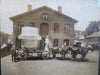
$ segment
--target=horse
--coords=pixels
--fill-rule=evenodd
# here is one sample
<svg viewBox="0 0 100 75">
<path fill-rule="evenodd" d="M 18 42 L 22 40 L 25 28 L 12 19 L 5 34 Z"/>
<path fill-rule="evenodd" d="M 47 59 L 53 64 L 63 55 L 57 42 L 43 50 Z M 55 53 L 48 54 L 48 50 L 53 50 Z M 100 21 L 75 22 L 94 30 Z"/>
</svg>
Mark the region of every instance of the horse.
<svg viewBox="0 0 100 75">
<path fill-rule="evenodd" d="M 82 47 L 81 48 L 81 54 L 80 52 L 81 56 L 81 60 L 84 60 L 86 56 L 89 51 L 89 49 Z"/>
<path fill-rule="evenodd" d="M 75 59 L 76 59 L 77 54 L 81 54 L 81 58 L 79 59 L 84 60 L 89 50 L 87 48 L 83 47 L 77 48 L 79 47 L 75 48 L 71 47 L 73 48 L 71 48 L 70 46 L 69 50 L 71 51 L 72 58 Z"/>
<path fill-rule="evenodd" d="M 56 56 L 56 54 L 61 54 L 62 56 L 63 61 L 65 59 L 65 55 L 69 53 L 70 52 L 71 52 L 69 48 L 70 47 L 65 46 L 61 48 L 57 47 L 53 47 L 52 51 L 53 57 L 54 59 Z"/>
<path fill-rule="evenodd" d="M 55 58 L 57 53 L 59 53 L 59 48 L 57 47 L 53 47 L 52 50 L 53 58 Z"/>
<path fill-rule="evenodd" d="M 62 48 L 61 49 L 60 53 L 62 56 L 63 61 L 65 58 L 65 56 L 67 53 L 68 55 L 70 50 L 69 47 L 66 46 Z"/>
</svg>

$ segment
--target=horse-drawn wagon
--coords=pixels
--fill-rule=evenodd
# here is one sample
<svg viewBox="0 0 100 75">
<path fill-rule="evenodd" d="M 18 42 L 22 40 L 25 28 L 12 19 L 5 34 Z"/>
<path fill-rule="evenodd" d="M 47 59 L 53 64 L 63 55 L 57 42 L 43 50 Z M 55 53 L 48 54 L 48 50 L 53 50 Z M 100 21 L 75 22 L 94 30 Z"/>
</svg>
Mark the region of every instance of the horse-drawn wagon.
<svg viewBox="0 0 100 75">
<path fill-rule="evenodd" d="M 23 26 L 21 35 L 18 36 L 19 39 L 21 39 L 21 48 L 13 50 L 12 53 L 12 61 L 15 61 L 19 59 L 24 59 L 25 60 L 29 57 L 35 57 L 48 58 L 49 56 L 49 50 L 40 50 L 39 47 L 39 40 L 41 40 L 41 37 L 40 37 L 38 28 L 34 27 L 24 27 Z"/>
<path fill-rule="evenodd" d="M 56 56 L 56 54 L 60 54 L 61 55 L 63 60 L 66 58 L 66 54 L 68 59 L 70 57 L 72 59 L 76 59 L 78 55 L 81 57 L 78 57 L 79 59 L 84 60 L 86 56 L 90 49 L 88 49 L 88 47 L 83 46 L 85 47 L 83 47 L 81 42 L 76 42 L 78 43 L 73 44 L 73 46 L 68 46 L 65 44 L 64 43 L 63 47 L 59 48 L 56 47 L 56 48 L 57 49 L 53 48 L 53 54 L 55 58 Z M 92 51 L 91 50 L 91 52 L 92 52 Z"/>
</svg>

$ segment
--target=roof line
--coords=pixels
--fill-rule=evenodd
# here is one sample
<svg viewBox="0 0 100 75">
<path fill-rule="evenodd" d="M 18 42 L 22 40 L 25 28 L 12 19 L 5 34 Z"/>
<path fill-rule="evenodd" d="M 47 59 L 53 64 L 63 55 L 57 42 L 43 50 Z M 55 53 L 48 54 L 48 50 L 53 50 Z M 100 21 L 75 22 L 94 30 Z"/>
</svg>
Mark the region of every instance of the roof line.
<svg viewBox="0 0 100 75">
<path fill-rule="evenodd" d="M 9 20 L 13 20 L 17 18 L 18 17 L 26 15 L 24 14 L 29 14 L 34 12 L 37 11 L 41 10 L 42 9 L 46 9 L 46 8 L 51 10 L 59 14 L 64 16 L 65 17 L 70 19 L 74 21 L 75 23 L 78 22 L 75 18 L 74 20 L 73 18 L 66 15 L 62 13 L 60 13 L 57 11 L 51 8 L 46 6 L 43 6 L 38 8 L 25 12 L 20 14 L 9 18 L 11 19 Z"/>
</svg>

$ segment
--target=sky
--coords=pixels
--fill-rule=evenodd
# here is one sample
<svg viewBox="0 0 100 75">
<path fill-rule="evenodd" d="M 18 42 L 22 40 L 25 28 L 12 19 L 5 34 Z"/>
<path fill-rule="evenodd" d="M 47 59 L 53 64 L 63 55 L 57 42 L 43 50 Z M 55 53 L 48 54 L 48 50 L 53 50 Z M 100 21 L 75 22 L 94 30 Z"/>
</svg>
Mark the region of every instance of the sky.
<svg viewBox="0 0 100 75">
<path fill-rule="evenodd" d="M 16 15 L 23 13 L 27 11 L 27 5 L 30 4 L 32 5 L 32 9 L 34 9 L 38 8 L 42 6 L 47 6 L 53 9 L 57 10 L 58 8 L 58 6 L 62 6 L 62 13 L 71 17 L 79 21 L 78 22 L 78 23 L 75 24 L 75 30 L 85 30 L 88 25 L 91 21 L 99 21 L 100 19 L 100 0 L 0 0 L 0 31 L 10 34 L 12 34 L 13 30 L 13 23 L 9 18 Z"/>
</svg>

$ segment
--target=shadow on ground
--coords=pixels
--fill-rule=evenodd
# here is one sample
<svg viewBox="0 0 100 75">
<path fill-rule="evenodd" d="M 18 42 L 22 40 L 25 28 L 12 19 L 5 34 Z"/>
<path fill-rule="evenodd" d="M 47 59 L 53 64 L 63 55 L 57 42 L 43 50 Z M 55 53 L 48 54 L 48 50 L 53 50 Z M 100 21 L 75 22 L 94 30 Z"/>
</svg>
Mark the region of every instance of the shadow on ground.
<svg viewBox="0 0 100 75">
<path fill-rule="evenodd" d="M 53 57 L 46 59 L 45 59 L 37 57 L 31 57 L 26 60 L 20 59 L 17 61 L 15 62 L 22 61 L 32 61 L 45 60 L 52 60 L 53 59 L 65 61 L 69 61 L 80 62 L 90 62 L 94 63 L 96 61 L 90 61 L 89 59 L 85 59 L 83 60 L 78 58 L 74 59 L 70 58 L 66 58 L 64 59 L 61 57 L 51 58 Z"/>
<path fill-rule="evenodd" d="M 82 59 L 78 58 L 74 59 L 70 58 L 66 58 L 64 59 L 60 57 L 55 58 L 58 60 L 63 60 L 67 61 L 67 60 L 71 61 L 84 62 L 94 62 L 96 61 L 91 61 L 88 59 Z"/>
</svg>

